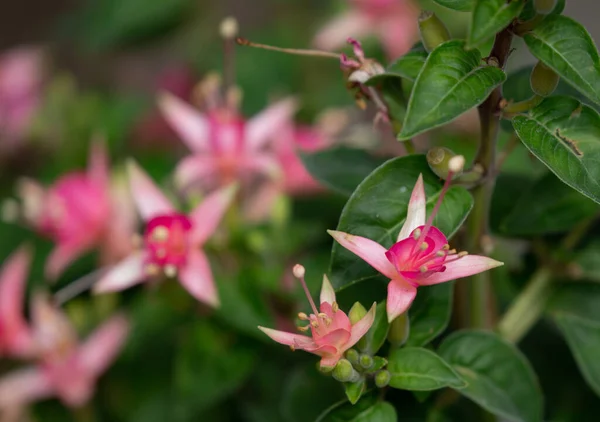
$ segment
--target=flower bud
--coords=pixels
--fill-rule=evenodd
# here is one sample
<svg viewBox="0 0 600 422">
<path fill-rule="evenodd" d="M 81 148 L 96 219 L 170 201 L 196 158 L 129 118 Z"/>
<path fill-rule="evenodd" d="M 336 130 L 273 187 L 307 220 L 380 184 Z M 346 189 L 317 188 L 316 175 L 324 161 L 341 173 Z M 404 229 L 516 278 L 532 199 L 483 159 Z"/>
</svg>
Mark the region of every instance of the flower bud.
<svg viewBox="0 0 600 422">
<path fill-rule="evenodd" d="M 554 9 L 556 5 L 556 0 L 534 0 L 534 7 L 537 13 L 542 14 L 547 14 L 551 13 Z"/>
<path fill-rule="evenodd" d="M 221 37 L 227 40 L 232 39 L 237 35 L 238 31 L 238 24 L 237 20 L 233 17 L 229 16 L 222 20 L 220 24 L 219 30 Z"/>
<path fill-rule="evenodd" d="M 374 362 L 372 356 L 371 356 L 367 354 L 361 354 L 359 359 L 359 363 L 361 367 L 365 369 L 369 369 L 373 366 Z"/>
<path fill-rule="evenodd" d="M 354 365 L 359 365 L 359 354 L 357 350 L 353 349 L 349 349 L 345 354 L 346 358 Z"/>
<path fill-rule="evenodd" d="M 333 370 L 332 375 L 337 381 L 342 382 L 356 382 L 360 378 L 360 374 L 355 370 L 350 362 L 346 359 L 340 359 L 337 364 Z"/>
<path fill-rule="evenodd" d="M 410 323 L 407 312 L 405 312 L 392 321 L 389 327 L 388 336 L 388 340 L 392 345 L 397 347 L 401 346 L 405 343 L 408 338 L 410 331 Z"/>
<path fill-rule="evenodd" d="M 448 41 L 450 38 L 450 33 L 442 21 L 431 11 L 423 11 L 420 15 L 418 21 L 419 29 L 422 42 L 427 52 L 430 52 L 442 43 Z"/>
<path fill-rule="evenodd" d="M 305 275 L 305 267 L 300 264 L 296 264 L 293 268 L 293 273 L 296 278 L 303 278 Z"/>
<path fill-rule="evenodd" d="M 531 87 L 534 93 L 540 96 L 545 97 L 553 93 L 557 86 L 559 81 L 559 76 L 550 68 L 540 61 L 539 60 L 531 72 L 530 81 Z"/>
<path fill-rule="evenodd" d="M 459 156 L 449 149 L 445 147 L 432 147 L 427 153 L 426 157 L 430 168 L 436 175 L 442 179 L 447 179 L 449 174 L 450 168 L 450 161 Z M 457 177 L 462 172 L 455 172 L 453 177 Z"/>
<path fill-rule="evenodd" d="M 350 322 L 354 325 L 360 320 L 367 314 L 367 310 L 364 307 L 360 302 L 355 302 L 348 314 L 348 315 Z"/>
<path fill-rule="evenodd" d="M 378 372 L 375 376 L 375 383 L 378 388 L 382 388 L 386 387 L 389 383 L 391 379 L 391 375 L 389 371 L 385 370 L 383 370 Z"/>
</svg>

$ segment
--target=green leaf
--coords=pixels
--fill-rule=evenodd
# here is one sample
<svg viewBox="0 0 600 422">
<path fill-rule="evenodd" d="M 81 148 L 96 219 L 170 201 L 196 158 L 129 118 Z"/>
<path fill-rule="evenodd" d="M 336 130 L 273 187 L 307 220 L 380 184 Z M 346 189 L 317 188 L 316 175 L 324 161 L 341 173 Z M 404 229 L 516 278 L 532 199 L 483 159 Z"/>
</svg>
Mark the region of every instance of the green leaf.
<svg viewBox="0 0 600 422">
<path fill-rule="evenodd" d="M 446 387 L 451 387 L 460 389 L 466 387 L 465 381 L 454 370 L 451 366 L 435 353 L 427 349 L 412 347 L 393 350 L 388 359 L 388 364 L 387 369 L 391 375 L 390 386 L 400 389 L 420 391 L 425 391 L 434 390 Z"/>
<path fill-rule="evenodd" d="M 384 162 L 386 159 L 373 157 L 363 150 L 340 147 L 313 153 L 302 153 L 301 158 L 309 173 L 319 181 L 334 190 L 344 195 L 350 196 L 363 179 Z"/>
<path fill-rule="evenodd" d="M 377 242 L 388 248 L 393 245 L 406 218 L 407 207 L 413 187 L 419 175 L 422 174 L 426 192 L 428 210 L 431 212 L 442 186 L 438 178 L 430 170 L 423 155 L 411 155 L 390 160 L 379 167 L 360 184 L 348 201 L 341 215 L 337 230 L 365 237 Z M 333 286 L 338 290 L 356 283 L 379 278 L 385 280 L 379 273 L 351 252 L 334 242 L 331 255 L 330 273 Z M 473 198 L 463 187 L 453 186 L 448 191 L 433 224 L 449 237 L 459 228 L 472 208 Z"/>
<path fill-rule="evenodd" d="M 519 137 L 529 150 L 565 183 L 595 201 L 600 203 L 600 167 L 596 164 L 600 159 L 600 115 L 593 109 L 572 98 L 559 96 L 547 98 L 527 115 L 520 115 L 513 118 L 513 125 Z"/>
<path fill-rule="evenodd" d="M 477 50 L 466 51 L 464 41 L 453 40 L 441 44 L 430 53 L 417 78 L 410 97 L 403 127 L 397 139 L 404 140 L 409 139 L 418 134 L 452 121 L 465 112 L 483 102 L 495 87 L 504 81 L 506 76 L 502 70 L 489 66 L 481 66 L 481 53 Z"/>
<path fill-rule="evenodd" d="M 476 0 L 434 0 L 435 3 L 453 10 L 465 12 L 470 12 L 473 8 Z"/>
<path fill-rule="evenodd" d="M 532 54 L 551 68 L 562 78 L 573 86 L 583 94 L 595 102 L 600 104 L 600 58 L 594 42 L 587 31 L 582 25 L 570 18 L 562 15 L 554 15 L 546 17 L 539 26 L 533 31 L 524 35 L 524 39 Z"/>
<path fill-rule="evenodd" d="M 598 213 L 600 206 L 588 198 L 564 184 L 552 173 L 547 173 L 531 186 L 523 191 L 522 195 L 516 202 L 510 213 L 506 217 L 501 226 L 504 233 L 515 235 L 534 235 L 565 232 L 583 220 L 587 219 Z"/>
<path fill-rule="evenodd" d="M 542 420 L 543 400 L 541 391 L 536 376 L 529 363 L 519 350 L 493 333 L 480 331 L 459 331 L 446 338 L 440 346 L 439 353 L 467 381 L 468 386 L 458 391 L 472 400 L 488 411 L 511 421 L 538 422 Z"/>
<path fill-rule="evenodd" d="M 387 359 L 383 358 L 379 356 L 374 356 L 373 359 L 374 363 L 372 367 L 366 372 L 371 373 L 373 373 L 378 371 L 385 367 L 388 364 Z"/>
<path fill-rule="evenodd" d="M 359 381 L 351 383 L 345 383 L 344 386 L 346 395 L 348 399 L 353 405 L 357 403 L 363 393 L 366 389 L 366 380 L 363 376 Z"/>
<path fill-rule="evenodd" d="M 352 405 L 347 402 L 341 402 L 326 410 L 315 422 L 396 422 L 398 418 L 394 407 L 389 402 L 378 401 L 376 396 L 373 394 L 359 401 L 356 405 Z"/>
<path fill-rule="evenodd" d="M 578 366 L 584 378 L 589 386 L 593 389 L 596 394 L 600 396 L 600 359 L 597 358 L 600 354 L 600 322 L 584 319 L 577 316 L 565 313 L 558 313 L 554 315 L 554 319 L 566 340 Z"/>
<path fill-rule="evenodd" d="M 576 277 L 593 281 L 600 282 L 600 240 L 594 240 L 576 252 L 570 265 L 574 267 Z"/>
<path fill-rule="evenodd" d="M 373 77 L 368 80 L 365 85 L 377 87 L 387 105 L 390 117 L 395 121 L 400 122 L 404 119 L 406 112 L 406 108 L 407 98 L 403 84 L 403 80 L 400 75 L 393 73 L 384 73 Z"/>
<path fill-rule="evenodd" d="M 418 294 L 410 308 L 409 312 L 410 324 L 410 333 L 406 345 L 409 346 L 424 346 L 441 334 L 448 324 L 451 314 L 452 300 L 454 283 L 445 283 L 437 285 L 424 287 L 420 289 Z"/>
<path fill-rule="evenodd" d="M 575 282 L 577 283 L 558 284 L 548 304 L 548 310 L 551 314 L 566 313 L 590 320 L 600 323 L 600 308 L 597 303 L 600 303 L 600 285 L 595 283 Z"/>
<path fill-rule="evenodd" d="M 468 49 L 478 46 L 494 36 L 499 32 L 510 24 L 512 20 L 519 16 L 525 4 L 523 0 L 515 0 L 508 2 L 505 0 L 475 0 L 475 4 L 469 29 L 467 40 Z"/>
<path fill-rule="evenodd" d="M 387 67 L 385 74 L 394 75 L 413 81 L 416 79 L 426 60 L 428 55 L 422 44 L 419 44 L 414 47 L 408 52 Z"/>
<path fill-rule="evenodd" d="M 377 305 L 375 319 L 373 324 L 369 330 L 358 344 L 365 343 L 365 347 L 361 349 L 361 352 L 373 355 L 379 350 L 386 340 L 389 328 L 389 324 L 387 319 L 386 306 L 386 302 L 383 301 Z"/>
</svg>

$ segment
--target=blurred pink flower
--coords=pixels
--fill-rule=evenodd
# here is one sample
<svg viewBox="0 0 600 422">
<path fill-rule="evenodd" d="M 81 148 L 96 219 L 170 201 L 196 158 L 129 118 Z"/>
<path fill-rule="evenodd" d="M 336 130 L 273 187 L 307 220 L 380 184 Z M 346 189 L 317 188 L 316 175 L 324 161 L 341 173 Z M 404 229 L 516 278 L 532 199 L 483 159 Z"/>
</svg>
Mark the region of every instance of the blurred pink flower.
<svg viewBox="0 0 600 422">
<path fill-rule="evenodd" d="M 378 36 L 384 46 L 386 52 L 390 59 L 395 59 L 406 53 L 418 39 L 418 9 L 412 0 L 347 0 L 350 4 L 350 9 L 326 24 L 317 34 L 313 42 L 319 49 L 332 50 L 342 47 L 349 37 L 361 38 L 371 34 Z"/>
<path fill-rule="evenodd" d="M 23 47 L 7 51 L 0 56 L 0 151 L 10 149 L 16 146 L 26 135 L 40 101 L 42 77 L 42 54 L 39 49 L 32 47 Z"/>
<path fill-rule="evenodd" d="M 457 254 L 455 250 L 450 250 L 447 239 L 443 233 L 432 224 L 433 219 L 449 186 L 450 174 L 431 215 L 426 223 L 426 200 L 423 181 L 421 174 L 415 185 L 409 202 L 406 220 L 398 235 L 397 242 L 388 250 L 379 244 L 369 239 L 338 231 L 328 231 L 337 242 L 350 251 L 357 255 L 389 279 L 387 302 L 387 314 L 390 322 L 409 308 L 416 296 L 418 287 L 432 285 L 470 276 L 504 264 L 487 257 L 467 254 L 463 252 Z"/>
<path fill-rule="evenodd" d="M 122 316 L 113 317 L 94 332 L 83 344 L 79 344 L 73 328 L 64 315 L 50 304 L 47 298 L 38 295 L 34 297 L 32 309 L 32 333 L 38 352 L 36 365 L 12 372 L 0 379 L 0 410 L 24 406 L 35 401 L 51 397 L 58 397 L 65 404 L 71 407 L 81 407 L 92 397 L 97 379 L 110 365 L 124 344 L 129 328 L 127 320 Z"/>
<path fill-rule="evenodd" d="M 31 334 L 23 313 L 24 292 L 31 259 L 31 254 L 27 248 L 22 247 L 6 259 L 0 271 L 0 356 L 21 357 L 27 357 L 32 355 L 34 349 Z"/>
<path fill-rule="evenodd" d="M 317 309 L 304 280 L 304 267 L 297 264 L 294 268 L 294 274 L 300 279 L 313 312 L 310 316 L 303 313 L 298 314 L 299 319 L 308 322 L 308 326 L 298 327 L 300 331 L 311 331 L 311 337 L 262 327 L 257 327 L 275 341 L 282 344 L 290 346 L 292 350 L 299 349 L 315 354 L 321 357 L 320 367 L 325 368 L 333 368 L 342 357 L 344 352 L 349 349 L 361 339 L 370 328 L 374 321 L 376 308 L 375 303 L 366 315 L 353 325 L 346 314 L 339 309 L 333 288 L 326 276 L 324 276 L 320 295 L 320 309 Z"/>
<path fill-rule="evenodd" d="M 105 148 L 101 142 L 95 142 L 91 149 L 87 172 L 71 172 L 61 177 L 50 187 L 46 189 L 33 180 L 23 179 L 19 185 L 19 192 L 24 204 L 25 219 L 36 229 L 54 241 L 57 245 L 46 262 L 46 276 L 50 279 L 56 279 L 69 264 L 86 252 L 99 246 L 103 257 L 120 258 L 131 249 L 131 242 L 135 221 L 125 209 L 128 203 L 119 186 L 111 187 L 109 170 Z"/>
<path fill-rule="evenodd" d="M 132 161 L 129 166 L 130 188 L 139 213 L 146 224 L 143 240 L 143 249 L 134 252 L 106 273 L 93 288 L 98 293 L 122 290 L 139 283 L 162 272 L 168 277 L 178 276 L 182 285 L 195 298 L 212 306 L 218 306 L 219 301 L 208 259 L 200 248 L 214 232 L 235 195 L 236 188 L 233 184 L 220 189 L 207 196 L 202 203 L 188 215 L 179 213 L 144 171 Z"/>
</svg>

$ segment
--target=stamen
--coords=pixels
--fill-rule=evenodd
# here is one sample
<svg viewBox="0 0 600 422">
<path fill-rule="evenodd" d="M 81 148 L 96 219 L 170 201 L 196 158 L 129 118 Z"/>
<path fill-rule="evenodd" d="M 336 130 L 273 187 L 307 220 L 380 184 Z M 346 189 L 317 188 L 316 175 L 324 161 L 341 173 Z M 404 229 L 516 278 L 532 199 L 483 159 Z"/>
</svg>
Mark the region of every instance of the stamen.
<svg viewBox="0 0 600 422">
<path fill-rule="evenodd" d="M 308 326 L 298 326 L 297 329 L 302 332 L 305 332 L 309 330 L 310 326 L 311 325 L 306 325 Z"/>
<path fill-rule="evenodd" d="M 167 227 L 163 226 L 156 226 L 152 231 L 151 235 L 152 239 L 158 242 L 163 242 L 167 240 L 169 236 L 169 230 Z"/>
<path fill-rule="evenodd" d="M 296 349 L 294 345 L 290 345 L 290 348 L 293 353 Z"/>
<path fill-rule="evenodd" d="M 307 321 L 309 320 L 309 318 L 306 313 L 302 312 L 300 312 L 299 314 L 298 312 L 298 317 L 300 320 Z"/>
<path fill-rule="evenodd" d="M 334 301 L 332 305 L 332 310 L 334 313 L 338 311 L 339 309 L 339 305 Z"/>
<path fill-rule="evenodd" d="M 227 90 L 234 85 L 235 77 L 235 43 L 234 39 L 238 32 L 238 23 L 236 19 L 232 17 L 226 17 L 221 23 L 220 28 L 220 32 L 224 42 L 224 54 L 223 58 L 224 78 L 224 88 Z"/>
<path fill-rule="evenodd" d="M 160 270 L 160 268 L 158 265 L 154 264 L 150 263 L 152 264 L 148 264 L 145 268 L 146 273 L 150 276 L 154 276 L 158 274 Z"/>
<path fill-rule="evenodd" d="M 456 249 L 452 249 L 448 251 L 448 255 L 453 255 L 457 253 L 457 250 Z"/>
<path fill-rule="evenodd" d="M 167 277 L 172 278 L 176 276 L 177 274 L 177 267 L 174 265 L 169 264 L 164 266 L 164 272 Z"/>
<path fill-rule="evenodd" d="M 340 54 L 336 53 L 318 50 L 308 49 L 304 49 L 282 48 L 253 42 L 244 38 L 238 37 L 237 36 L 236 41 L 238 45 L 251 47 L 280 52 L 289 54 L 298 55 L 310 56 L 317 57 L 321 57 L 334 58 L 338 60 L 340 59 Z"/>
<path fill-rule="evenodd" d="M 461 258 L 468 255 L 468 252 L 466 251 L 461 251 L 461 252 L 457 254 L 458 258 Z"/>
<path fill-rule="evenodd" d="M 422 251 L 425 251 L 427 249 L 428 245 L 424 242 L 422 242 L 419 247 Z"/>
<path fill-rule="evenodd" d="M 416 241 L 417 240 L 420 238 L 421 234 L 422 233 L 420 229 L 415 229 L 413 233 L 413 237 Z"/>
<path fill-rule="evenodd" d="M 450 249 L 450 248 L 449 244 L 445 244 L 443 247 L 443 250 L 447 250 L 446 251 Z"/>
<path fill-rule="evenodd" d="M 316 320 L 312 320 L 314 321 L 311 321 L 310 325 L 314 327 L 314 328 L 318 328 L 319 325 L 317 321 Z"/>
<path fill-rule="evenodd" d="M 420 272 L 423 273 L 427 272 L 428 271 L 428 267 L 426 265 L 422 265 L 419 269 Z"/>
<path fill-rule="evenodd" d="M 442 250 L 436 252 L 436 256 L 441 257 L 446 256 L 447 254 L 447 252 Z"/>
<path fill-rule="evenodd" d="M 298 278 L 303 288 L 314 314 L 316 315 L 319 313 L 315 304 L 310 294 L 309 290 L 307 286 L 304 277 L 305 273 L 305 269 L 301 264 L 296 264 L 293 269 L 294 276 Z"/>
<path fill-rule="evenodd" d="M 332 321 L 330 317 L 325 313 L 319 313 L 318 316 L 324 321 L 327 326 L 331 324 Z"/>
</svg>

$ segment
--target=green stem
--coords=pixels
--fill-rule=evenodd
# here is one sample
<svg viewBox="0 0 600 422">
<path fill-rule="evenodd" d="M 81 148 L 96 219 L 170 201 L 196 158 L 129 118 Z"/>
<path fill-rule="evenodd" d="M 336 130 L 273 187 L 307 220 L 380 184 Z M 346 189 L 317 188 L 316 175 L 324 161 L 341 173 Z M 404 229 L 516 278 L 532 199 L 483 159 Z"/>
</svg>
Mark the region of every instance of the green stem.
<svg viewBox="0 0 600 422">
<path fill-rule="evenodd" d="M 408 139 L 410 140 L 408 140 L 404 142 L 404 146 L 408 154 L 414 154 L 416 153 L 416 149 L 412 140 Z"/>
</svg>

